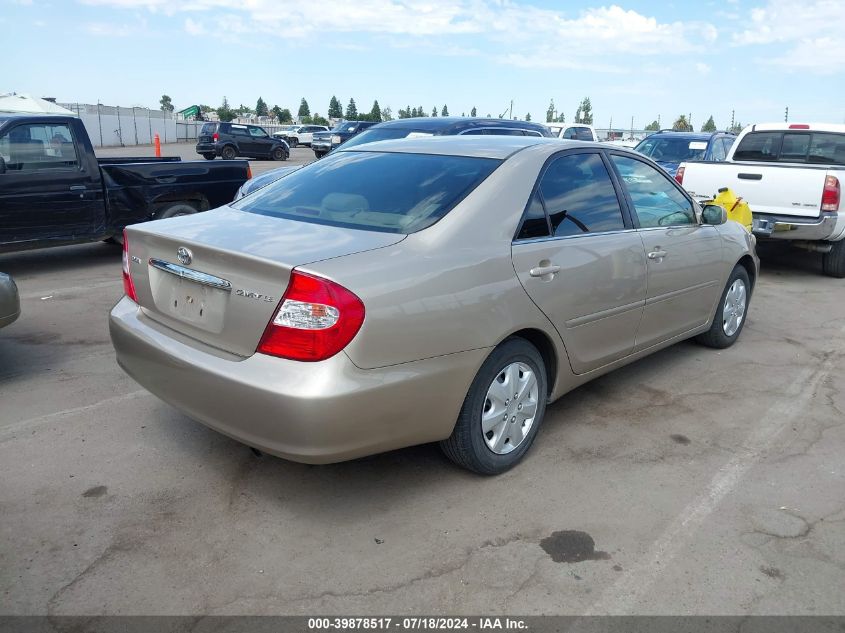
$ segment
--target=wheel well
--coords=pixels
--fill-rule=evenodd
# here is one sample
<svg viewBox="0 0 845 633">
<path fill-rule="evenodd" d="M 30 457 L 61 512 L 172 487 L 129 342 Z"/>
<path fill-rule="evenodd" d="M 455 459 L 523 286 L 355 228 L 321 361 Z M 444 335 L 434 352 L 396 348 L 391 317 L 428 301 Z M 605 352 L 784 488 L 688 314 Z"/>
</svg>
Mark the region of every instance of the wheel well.
<svg viewBox="0 0 845 633">
<path fill-rule="evenodd" d="M 547 381 L 548 395 L 551 394 L 556 381 L 558 369 L 558 364 L 557 357 L 554 346 L 550 338 L 543 331 L 536 329 L 524 329 L 512 333 L 509 338 L 517 337 L 525 339 L 537 349 L 543 360 L 547 370 Z"/>
<path fill-rule="evenodd" d="M 750 255 L 746 254 L 739 260 L 738 264 L 745 268 L 751 283 L 752 292 L 756 283 L 756 268 L 753 260 Z"/>
<path fill-rule="evenodd" d="M 184 197 L 184 194 L 179 197 L 175 197 L 171 198 L 165 197 L 156 200 L 153 206 L 153 216 L 154 218 L 161 214 L 166 209 L 175 204 L 187 204 L 192 206 L 200 212 L 209 210 L 210 205 L 206 197 L 198 193 L 194 194 L 189 194 L 189 197 Z"/>
</svg>

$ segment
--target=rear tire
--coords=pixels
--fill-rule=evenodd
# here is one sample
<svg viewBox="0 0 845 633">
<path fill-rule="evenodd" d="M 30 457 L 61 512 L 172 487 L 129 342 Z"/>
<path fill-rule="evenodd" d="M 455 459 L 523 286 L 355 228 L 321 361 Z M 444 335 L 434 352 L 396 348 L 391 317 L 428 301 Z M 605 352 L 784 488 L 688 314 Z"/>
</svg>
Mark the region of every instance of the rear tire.
<svg viewBox="0 0 845 633">
<path fill-rule="evenodd" d="M 214 160 L 216 157 L 217 156 L 213 153 L 204 153 L 203 156 L 206 160 Z"/>
<path fill-rule="evenodd" d="M 730 275 L 719 301 L 709 330 L 697 336 L 695 340 L 702 345 L 717 349 L 724 349 L 734 344 L 738 338 L 747 320 L 748 307 L 750 303 L 751 293 L 751 286 L 748 274 L 743 265 L 737 264 Z M 735 321 L 738 315 L 738 323 Z"/>
<path fill-rule="evenodd" d="M 831 250 L 827 253 L 823 253 L 822 261 L 823 271 L 825 275 L 837 278 L 845 278 L 845 238 L 831 244 Z"/>
<path fill-rule="evenodd" d="M 318 159 L 323 158 L 321 157 L 325 156 L 326 152 L 322 152 L 314 151 L 315 157 Z"/>
<path fill-rule="evenodd" d="M 503 473 L 517 464 L 529 449 L 536 436 L 545 412 L 548 391 L 546 369 L 539 351 L 524 338 L 508 338 L 488 356 L 472 383 L 465 399 L 452 435 L 439 444 L 448 458 L 458 465 L 480 474 L 491 475 Z M 526 417 L 532 409 L 534 415 Z"/>
<path fill-rule="evenodd" d="M 176 203 L 167 203 L 161 206 L 159 210 L 155 215 L 155 219 L 164 219 L 181 216 L 193 214 L 197 212 L 197 208 L 191 204 L 184 202 L 178 202 Z"/>
<path fill-rule="evenodd" d="M 288 155 L 283 147 L 276 147 L 271 154 L 271 158 L 275 161 L 283 161 L 288 159 Z"/>
<path fill-rule="evenodd" d="M 234 160 L 237 156 L 237 152 L 235 148 L 231 146 L 225 146 L 221 153 L 221 157 L 226 160 Z"/>
<path fill-rule="evenodd" d="M 294 138 L 288 138 L 287 140 L 288 144 L 291 149 L 296 148 L 298 145 L 298 139 Z"/>
</svg>

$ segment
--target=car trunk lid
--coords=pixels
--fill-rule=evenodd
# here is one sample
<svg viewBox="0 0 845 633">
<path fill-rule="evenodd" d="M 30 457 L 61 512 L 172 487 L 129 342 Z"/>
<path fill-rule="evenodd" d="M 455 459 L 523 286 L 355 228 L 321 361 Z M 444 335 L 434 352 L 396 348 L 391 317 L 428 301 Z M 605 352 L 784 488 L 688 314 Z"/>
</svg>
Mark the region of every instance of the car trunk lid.
<svg viewBox="0 0 845 633">
<path fill-rule="evenodd" d="M 387 246 L 402 240 L 404 235 L 342 228 L 260 215 L 223 207 L 214 211 L 127 227 L 126 231 L 132 278 L 140 306 L 148 317 L 184 335 L 235 355 L 246 357 L 253 353 L 287 286 L 291 271 L 297 266 Z"/>
</svg>

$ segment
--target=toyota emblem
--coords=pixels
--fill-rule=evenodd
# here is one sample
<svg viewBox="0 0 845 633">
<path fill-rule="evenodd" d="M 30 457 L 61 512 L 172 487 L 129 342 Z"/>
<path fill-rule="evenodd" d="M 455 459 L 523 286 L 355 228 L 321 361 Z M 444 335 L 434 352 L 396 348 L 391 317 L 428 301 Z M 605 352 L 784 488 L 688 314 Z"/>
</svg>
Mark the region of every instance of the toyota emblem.
<svg viewBox="0 0 845 633">
<path fill-rule="evenodd" d="M 177 255 L 178 259 L 183 265 L 187 265 L 191 264 L 192 260 L 192 254 L 190 250 L 184 247 L 179 247 L 177 250 Z"/>
</svg>

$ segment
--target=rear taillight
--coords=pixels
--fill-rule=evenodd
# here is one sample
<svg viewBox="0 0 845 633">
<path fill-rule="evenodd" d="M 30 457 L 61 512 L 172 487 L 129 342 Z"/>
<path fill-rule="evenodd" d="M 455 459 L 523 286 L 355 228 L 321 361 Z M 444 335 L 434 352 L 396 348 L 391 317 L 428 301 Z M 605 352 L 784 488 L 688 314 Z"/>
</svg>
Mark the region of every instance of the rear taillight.
<svg viewBox="0 0 845 633">
<path fill-rule="evenodd" d="M 810 125 L 806 124 L 790 124 L 788 129 L 801 129 L 806 130 L 810 129 Z"/>
<path fill-rule="evenodd" d="M 123 283 L 125 295 L 136 303 L 138 302 L 133 282 L 131 277 L 130 264 L 130 259 L 128 247 L 128 240 L 124 229 L 123 236 L 123 252 L 122 257 L 123 265 L 123 269 L 122 273 L 123 277 Z"/>
<path fill-rule="evenodd" d="M 684 176 L 685 168 L 684 166 L 680 166 L 677 170 L 674 178 L 678 184 L 683 185 L 683 180 Z"/>
<path fill-rule="evenodd" d="M 251 167 L 248 163 L 247 165 L 247 180 L 248 180 L 252 179 L 253 175 L 252 174 Z"/>
<path fill-rule="evenodd" d="M 219 140 L 219 134 L 215 132 L 214 134 L 213 132 L 212 138 L 214 142 L 218 142 Z"/>
<path fill-rule="evenodd" d="M 299 361 L 320 361 L 332 357 L 346 347 L 359 331 L 365 316 L 364 305 L 356 295 L 338 284 L 326 279 L 299 272 L 293 271 L 286 291 L 275 315 L 266 328 L 257 348 L 257 352 Z"/>
<path fill-rule="evenodd" d="M 827 175 L 825 181 L 821 203 L 821 211 L 831 211 L 835 212 L 839 209 L 841 193 L 840 182 L 835 176 Z"/>
</svg>

